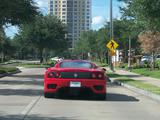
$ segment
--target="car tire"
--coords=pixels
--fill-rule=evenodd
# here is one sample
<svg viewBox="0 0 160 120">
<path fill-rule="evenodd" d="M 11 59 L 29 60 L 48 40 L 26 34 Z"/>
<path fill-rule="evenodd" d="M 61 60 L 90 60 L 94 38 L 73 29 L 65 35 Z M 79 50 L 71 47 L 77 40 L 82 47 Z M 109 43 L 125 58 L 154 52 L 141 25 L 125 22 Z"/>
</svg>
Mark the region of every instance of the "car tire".
<svg viewBox="0 0 160 120">
<path fill-rule="evenodd" d="M 54 94 L 50 93 L 46 93 L 48 92 L 44 93 L 44 97 L 47 98 L 53 98 L 54 96 Z"/>
</svg>

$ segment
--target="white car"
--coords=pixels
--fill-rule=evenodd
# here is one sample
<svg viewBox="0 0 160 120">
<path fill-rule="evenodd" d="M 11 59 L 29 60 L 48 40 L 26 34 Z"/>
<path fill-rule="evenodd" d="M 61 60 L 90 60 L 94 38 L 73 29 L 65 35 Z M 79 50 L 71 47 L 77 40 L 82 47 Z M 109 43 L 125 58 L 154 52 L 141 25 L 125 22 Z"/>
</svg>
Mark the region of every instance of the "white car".
<svg viewBox="0 0 160 120">
<path fill-rule="evenodd" d="M 151 57 L 149 56 L 143 56 L 141 59 L 140 64 L 143 65 L 150 62 L 151 61 Z"/>
<path fill-rule="evenodd" d="M 155 58 L 155 60 L 160 60 L 160 54 L 157 54 Z"/>
<path fill-rule="evenodd" d="M 142 62 L 146 62 L 144 61 L 148 62 L 152 59 L 151 58 L 150 56 L 143 56 L 141 60 Z"/>
</svg>

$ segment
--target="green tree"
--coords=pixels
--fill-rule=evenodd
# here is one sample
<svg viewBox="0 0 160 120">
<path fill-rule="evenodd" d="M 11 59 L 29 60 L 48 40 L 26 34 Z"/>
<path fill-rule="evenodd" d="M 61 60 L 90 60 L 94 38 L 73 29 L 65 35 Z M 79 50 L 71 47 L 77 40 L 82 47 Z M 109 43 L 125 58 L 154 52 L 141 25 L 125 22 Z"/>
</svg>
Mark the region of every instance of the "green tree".
<svg viewBox="0 0 160 120">
<path fill-rule="evenodd" d="M 95 53 L 95 50 L 96 46 L 95 48 L 96 43 L 95 45 L 96 41 L 96 31 L 89 31 L 81 33 L 81 35 L 79 39 L 76 43 L 76 45 L 74 51 L 76 54 L 80 54 L 82 59 L 86 59 L 87 58 L 87 54 L 90 53 Z"/>
<path fill-rule="evenodd" d="M 0 26 L 4 25 L 9 23 L 13 25 L 18 25 L 23 23 L 30 22 L 34 19 L 35 15 L 37 15 L 38 14 L 36 4 L 32 1 L 34 0 L 0 0 Z"/>
<path fill-rule="evenodd" d="M 159 48 L 159 45 L 156 44 L 158 40 L 159 41 L 160 22 L 160 0 L 125 0 L 119 0 L 125 2 L 127 6 L 123 8 L 122 9 L 123 13 L 123 17 L 127 19 L 132 19 L 137 24 L 142 24 L 140 25 L 144 27 L 144 30 L 138 33 L 140 34 L 139 37 L 141 45 L 142 50 L 146 53 L 152 53 L 152 69 L 154 66 L 154 55 L 156 52 L 155 50 Z M 146 48 L 148 49 L 145 49 L 147 45 L 150 45 Z M 153 48 L 155 49 L 152 49 Z"/>
<path fill-rule="evenodd" d="M 81 56 L 81 58 L 86 59 L 87 59 L 88 55 L 88 53 L 90 54 L 92 59 L 96 60 L 97 57 L 100 62 L 104 61 L 104 60 L 106 53 L 107 48 L 105 47 L 108 39 L 109 42 L 109 40 L 107 30 L 104 28 L 102 28 L 98 31 L 94 31 L 90 30 L 92 31 L 83 32 L 81 35 L 79 40 L 77 41 L 76 46 L 74 50 L 75 52 Z"/>
<path fill-rule="evenodd" d="M 37 16 L 35 22 L 31 24 L 23 25 L 20 30 L 19 33 L 19 37 L 22 41 L 26 41 L 26 43 L 28 43 L 32 45 L 39 50 L 40 54 L 40 61 L 42 64 L 43 60 L 43 53 L 44 49 L 57 50 L 65 50 L 67 47 L 67 42 L 65 36 L 66 31 L 65 30 L 65 26 L 60 20 L 53 16 Z"/>
<path fill-rule="evenodd" d="M 138 23 L 140 23 L 144 25 L 147 30 L 160 30 L 160 11 L 159 13 L 160 9 L 160 0 L 151 0 L 153 1 L 149 0 L 120 0 L 118 1 L 122 1 L 126 3 L 126 7 L 121 8 L 123 14 L 123 18 L 124 17 L 128 19 L 133 19 Z"/>
</svg>

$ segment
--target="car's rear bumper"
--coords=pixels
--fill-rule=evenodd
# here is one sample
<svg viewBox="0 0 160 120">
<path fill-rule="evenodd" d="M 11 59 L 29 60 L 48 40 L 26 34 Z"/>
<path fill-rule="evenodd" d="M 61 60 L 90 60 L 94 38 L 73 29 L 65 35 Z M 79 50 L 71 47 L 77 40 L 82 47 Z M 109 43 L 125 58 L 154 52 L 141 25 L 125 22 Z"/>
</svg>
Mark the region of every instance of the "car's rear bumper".
<svg viewBox="0 0 160 120">
<path fill-rule="evenodd" d="M 47 93 L 64 93 L 76 95 L 79 94 L 106 94 L 106 81 L 104 80 L 95 80 L 97 79 L 91 80 L 84 80 L 80 79 L 80 80 L 75 79 L 69 80 L 71 79 L 64 79 L 66 80 L 58 79 L 55 80 L 51 79 L 45 79 L 44 82 L 44 92 Z M 82 85 L 78 87 L 74 87 L 70 86 L 70 82 L 80 82 L 81 84 Z"/>
</svg>

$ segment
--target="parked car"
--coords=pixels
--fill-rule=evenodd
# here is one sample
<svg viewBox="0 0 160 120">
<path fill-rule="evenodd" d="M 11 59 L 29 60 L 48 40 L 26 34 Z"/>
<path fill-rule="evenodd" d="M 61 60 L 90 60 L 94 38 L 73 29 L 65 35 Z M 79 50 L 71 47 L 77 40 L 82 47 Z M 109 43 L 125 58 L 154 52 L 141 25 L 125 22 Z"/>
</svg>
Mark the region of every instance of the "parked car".
<svg viewBox="0 0 160 120">
<path fill-rule="evenodd" d="M 156 62 L 158 60 L 160 60 L 160 54 L 157 54 L 155 58 Z"/>
<path fill-rule="evenodd" d="M 151 56 L 150 56 L 144 55 L 146 56 L 142 56 L 140 63 L 141 65 L 148 64 L 151 62 Z"/>
<path fill-rule="evenodd" d="M 44 96 L 47 98 L 55 96 L 64 96 L 68 95 L 77 96 L 81 95 L 82 96 L 90 96 L 88 95 L 95 97 L 99 99 L 105 99 L 106 97 L 106 81 L 105 70 L 98 67 L 93 63 L 88 61 L 78 60 L 65 60 L 58 62 L 55 66 L 46 70 L 44 80 Z"/>
</svg>

